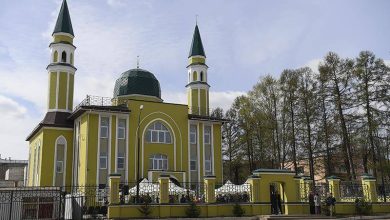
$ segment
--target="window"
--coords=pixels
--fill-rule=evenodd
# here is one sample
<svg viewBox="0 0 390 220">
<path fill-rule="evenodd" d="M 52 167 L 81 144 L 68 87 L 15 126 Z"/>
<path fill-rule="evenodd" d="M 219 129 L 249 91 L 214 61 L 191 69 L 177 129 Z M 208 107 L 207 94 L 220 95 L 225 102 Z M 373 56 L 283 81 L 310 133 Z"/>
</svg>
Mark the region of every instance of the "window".
<svg viewBox="0 0 390 220">
<path fill-rule="evenodd" d="M 190 163 L 190 171 L 196 171 L 197 169 L 197 161 L 195 160 L 191 160 Z"/>
<path fill-rule="evenodd" d="M 118 123 L 118 139 L 125 139 L 126 124 L 126 120 L 124 119 L 120 119 Z"/>
<path fill-rule="evenodd" d="M 100 156 L 99 161 L 99 165 L 100 169 L 107 169 L 107 156 Z"/>
<path fill-rule="evenodd" d="M 205 126 L 204 131 L 204 143 L 206 144 L 210 144 L 211 140 L 210 141 L 211 137 L 211 127 L 209 126 Z"/>
<path fill-rule="evenodd" d="M 195 144 L 197 143 L 196 138 L 197 140 L 197 129 L 196 125 L 190 125 L 190 142 L 191 144 Z"/>
<path fill-rule="evenodd" d="M 118 156 L 117 159 L 117 169 L 119 170 L 123 170 L 125 165 L 125 157 L 121 156 Z"/>
<path fill-rule="evenodd" d="M 197 81 L 197 72 L 195 70 L 193 73 L 193 81 Z"/>
<path fill-rule="evenodd" d="M 66 62 L 66 53 L 67 52 L 63 51 L 61 57 L 61 62 Z"/>
<path fill-rule="evenodd" d="M 100 137 L 103 138 L 108 138 L 108 134 L 109 118 L 107 117 L 102 117 L 100 123 Z"/>
<path fill-rule="evenodd" d="M 200 81 L 203 81 L 203 72 L 201 72 L 200 75 Z"/>
<path fill-rule="evenodd" d="M 56 172 L 59 173 L 63 173 L 63 161 L 56 161 Z"/>
<path fill-rule="evenodd" d="M 58 60 L 58 53 L 59 52 L 55 51 L 53 57 L 53 62 L 57 62 Z"/>
<path fill-rule="evenodd" d="M 167 170 L 168 168 L 168 160 L 166 155 L 158 154 L 154 155 L 152 155 L 149 160 L 149 168 L 152 170 Z"/>
<path fill-rule="evenodd" d="M 205 171 L 207 172 L 211 172 L 212 171 L 211 166 L 211 160 L 205 160 Z"/>
<path fill-rule="evenodd" d="M 146 138 L 146 141 L 150 143 L 164 143 L 168 144 L 172 143 L 170 131 L 160 122 L 156 122 L 154 123 L 148 127 L 145 138 Z"/>
</svg>

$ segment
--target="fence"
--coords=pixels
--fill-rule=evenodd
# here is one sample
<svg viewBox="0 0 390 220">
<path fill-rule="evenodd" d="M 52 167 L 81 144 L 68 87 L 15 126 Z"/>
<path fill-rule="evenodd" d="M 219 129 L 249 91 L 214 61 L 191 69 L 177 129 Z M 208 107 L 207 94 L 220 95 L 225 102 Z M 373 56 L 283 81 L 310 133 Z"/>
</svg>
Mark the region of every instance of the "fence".
<svg viewBox="0 0 390 220">
<path fill-rule="evenodd" d="M 380 184 L 381 185 L 377 185 L 377 190 L 376 188 L 377 192 L 378 200 L 380 202 L 390 202 L 390 185 L 388 182 L 387 184 L 385 183 L 384 185 Z"/>
<path fill-rule="evenodd" d="M 347 181 L 341 181 L 340 184 L 340 200 L 343 201 L 352 201 L 352 202 L 357 198 L 363 198 L 364 196 L 364 191 L 366 190 L 366 186 L 359 182 Z"/>
<path fill-rule="evenodd" d="M 137 182 L 124 182 L 120 183 L 119 195 L 120 199 L 120 204 L 132 204 L 148 202 L 151 203 L 159 203 L 160 198 L 159 191 L 159 183 L 157 182 L 148 182 L 146 178 L 139 183 L 138 189 L 138 193 L 139 197 L 137 200 Z"/>
<path fill-rule="evenodd" d="M 9 188 L 0 189 L 0 220 L 37 219 L 72 219 L 95 218 L 103 218 L 107 213 L 107 208 L 109 201 L 109 190 L 106 186 L 103 185 L 99 186 L 81 186 L 59 187 L 31 187 Z"/>
<path fill-rule="evenodd" d="M 0 219 L 3 220 L 34 219 L 58 219 L 62 217 L 62 213 L 64 208 L 63 197 L 63 193 L 60 188 L 56 187 L 30 187 L 26 188 L 16 188 L 0 189 Z"/>
<path fill-rule="evenodd" d="M 251 187 L 249 183 L 246 183 L 239 185 L 232 184 L 229 180 L 224 184 L 216 184 L 215 192 L 216 196 L 216 202 L 219 203 L 247 203 L 251 201 L 250 194 L 251 196 Z"/>
</svg>

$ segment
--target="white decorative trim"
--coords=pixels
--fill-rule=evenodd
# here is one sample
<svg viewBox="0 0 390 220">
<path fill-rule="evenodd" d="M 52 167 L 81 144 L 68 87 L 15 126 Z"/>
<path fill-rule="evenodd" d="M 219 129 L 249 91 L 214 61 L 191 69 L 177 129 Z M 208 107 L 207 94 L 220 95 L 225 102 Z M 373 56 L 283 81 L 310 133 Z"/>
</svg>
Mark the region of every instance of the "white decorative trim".
<svg viewBox="0 0 390 220">
<path fill-rule="evenodd" d="M 150 125 L 156 121 L 161 121 L 165 123 L 170 129 L 173 134 L 173 138 L 174 150 L 173 149 L 174 154 L 173 158 L 174 164 L 174 171 L 176 171 L 176 136 L 174 131 L 172 127 L 168 122 L 161 118 L 155 118 L 146 124 L 142 132 L 142 135 L 140 139 L 142 138 L 141 144 L 142 142 L 141 161 L 142 169 L 141 176 L 143 179 L 144 163 L 144 138 L 145 132 Z M 169 167 L 169 162 L 168 164 L 168 169 Z M 168 161 L 170 160 L 167 157 Z"/>
<path fill-rule="evenodd" d="M 170 116 L 167 114 L 163 112 L 157 111 L 159 112 L 153 112 L 147 115 L 140 121 L 140 126 L 144 120 L 148 117 L 154 114 L 162 114 L 171 119 L 174 124 L 178 130 L 179 131 L 180 141 L 180 146 L 182 150 L 183 148 L 183 143 L 181 131 L 175 120 Z M 135 157 L 137 157 L 137 146 L 138 132 L 139 128 L 137 127 L 135 139 L 135 147 L 134 151 L 135 153 Z M 134 160 L 135 166 L 135 175 L 137 172 L 137 161 L 136 159 Z M 175 151 L 176 149 L 176 143 L 175 146 Z M 176 164 L 176 161 L 175 162 Z"/>
<path fill-rule="evenodd" d="M 200 159 L 200 134 L 199 129 L 200 131 L 199 127 L 200 127 L 199 123 L 196 124 L 197 128 L 197 154 L 198 164 L 197 162 L 198 166 L 198 177 L 197 182 L 199 182 L 201 177 L 200 174 L 201 173 L 200 170 L 200 164 L 201 166 Z"/>
<path fill-rule="evenodd" d="M 100 138 L 101 140 L 100 135 L 101 118 L 101 116 L 99 113 L 98 124 L 98 136 L 97 153 L 97 161 L 96 168 L 97 166 L 96 173 L 97 171 L 96 178 L 96 185 L 99 185 L 100 169 Z"/>
<path fill-rule="evenodd" d="M 142 97 L 155 99 L 156 101 L 160 102 L 164 101 L 162 99 L 155 96 L 146 95 L 140 94 L 130 94 L 126 95 L 122 95 L 117 97 L 118 98 L 130 98 L 130 99 L 134 97 Z M 137 100 L 138 102 L 138 99 L 134 99 Z"/>
<path fill-rule="evenodd" d="M 76 70 L 73 67 L 65 65 L 50 65 L 47 67 L 47 71 L 50 73 L 51 72 L 59 72 L 57 71 L 63 72 L 67 72 L 73 75 L 74 75 Z M 55 62 L 54 64 L 56 64 Z"/>
<path fill-rule="evenodd" d="M 125 148 L 126 150 L 126 154 L 125 167 L 126 165 L 125 172 L 125 182 L 128 182 L 129 169 L 130 170 L 128 166 L 129 166 L 128 159 L 129 161 L 129 144 L 128 146 L 129 140 L 129 129 L 130 131 L 129 124 L 129 113 L 126 118 L 126 144 Z"/>
<path fill-rule="evenodd" d="M 115 131 L 116 129 L 115 140 L 115 147 L 114 145 L 115 150 L 114 161 L 115 159 L 114 164 L 114 172 L 117 173 L 117 167 L 118 151 L 118 120 L 119 122 L 118 117 L 117 115 L 116 120 L 116 124 Z"/>
<path fill-rule="evenodd" d="M 202 150 L 203 154 L 203 176 L 207 175 L 206 174 L 205 163 L 205 142 L 204 138 L 205 140 L 205 134 L 204 136 L 205 132 L 205 125 L 206 124 L 202 123 L 203 130 L 202 135 L 203 144 L 202 142 L 203 152 Z"/>
<path fill-rule="evenodd" d="M 66 164 L 67 154 L 67 142 L 66 138 L 62 135 L 61 135 L 56 139 L 55 144 L 55 151 L 54 158 L 53 175 L 53 180 L 52 185 L 56 187 L 55 182 L 57 175 L 56 168 L 57 156 L 57 152 L 58 144 L 59 140 L 63 139 L 64 141 L 64 153 L 63 158 L 64 156 L 63 169 L 63 174 L 62 172 L 63 178 L 63 185 L 61 186 L 65 186 L 66 180 L 66 168 L 67 162 Z"/>
<path fill-rule="evenodd" d="M 190 138 L 190 125 L 191 125 L 189 121 L 187 122 L 188 126 L 188 139 L 187 143 L 188 159 L 188 174 L 189 172 L 188 182 L 191 182 L 191 171 L 190 164 L 191 166 L 190 162 L 191 160 L 190 149 L 191 151 L 190 147 L 191 149 Z"/>
<path fill-rule="evenodd" d="M 207 84 L 203 83 L 196 83 L 188 85 L 187 84 L 187 88 L 196 89 L 208 89 L 211 87 Z"/>
<path fill-rule="evenodd" d="M 214 148 L 214 139 L 213 128 L 213 124 L 210 124 L 212 125 L 208 125 L 211 127 L 210 132 L 210 137 L 211 157 L 212 175 L 215 175 L 215 165 Z M 220 174 L 223 175 L 223 174 L 224 173 Z M 221 156 L 222 158 L 222 153 Z"/>
<path fill-rule="evenodd" d="M 70 37 L 71 37 L 73 40 L 74 36 L 68 33 L 62 32 L 56 32 L 58 33 L 53 33 L 52 36 L 54 37 L 55 36 L 62 35 Z"/>
<path fill-rule="evenodd" d="M 71 113 L 72 111 L 71 110 L 67 110 L 55 108 L 56 109 L 48 109 L 48 112 L 66 112 Z"/>
<path fill-rule="evenodd" d="M 46 126 L 42 128 L 45 130 L 56 130 L 67 131 L 71 131 L 75 129 L 73 128 L 68 128 L 54 127 Z"/>
</svg>

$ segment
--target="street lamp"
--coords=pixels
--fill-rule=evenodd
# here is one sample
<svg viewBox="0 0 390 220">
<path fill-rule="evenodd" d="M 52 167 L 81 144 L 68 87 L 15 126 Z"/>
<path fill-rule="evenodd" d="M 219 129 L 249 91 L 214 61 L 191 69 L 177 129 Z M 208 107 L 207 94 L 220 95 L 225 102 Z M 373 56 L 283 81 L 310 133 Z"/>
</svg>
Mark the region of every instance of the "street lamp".
<svg viewBox="0 0 390 220">
<path fill-rule="evenodd" d="M 137 173 L 136 177 L 137 185 L 137 190 L 136 195 L 137 203 L 139 203 L 140 202 L 139 197 L 139 187 L 140 165 L 140 140 L 139 133 L 140 121 L 141 113 L 143 109 L 143 105 L 140 105 L 139 108 L 141 110 L 139 110 L 137 130 Z"/>
</svg>

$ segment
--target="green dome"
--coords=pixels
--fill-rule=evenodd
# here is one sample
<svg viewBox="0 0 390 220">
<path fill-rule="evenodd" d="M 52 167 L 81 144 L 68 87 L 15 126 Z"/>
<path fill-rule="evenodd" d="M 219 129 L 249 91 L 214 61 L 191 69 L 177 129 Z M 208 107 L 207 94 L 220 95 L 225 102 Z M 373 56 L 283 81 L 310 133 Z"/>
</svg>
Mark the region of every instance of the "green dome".
<svg viewBox="0 0 390 220">
<path fill-rule="evenodd" d="M 149 71 L 137 68 L 138 69 L 131 69 L 121 74 L 120 78 L 116 80 L 114 91 L 114 98 L 119 96 L 134 95 L 140 95 L 153 96 L 161 99 L 161 93 L 160 86 L 159 82 L 153 74 Z"/>
</svg>

